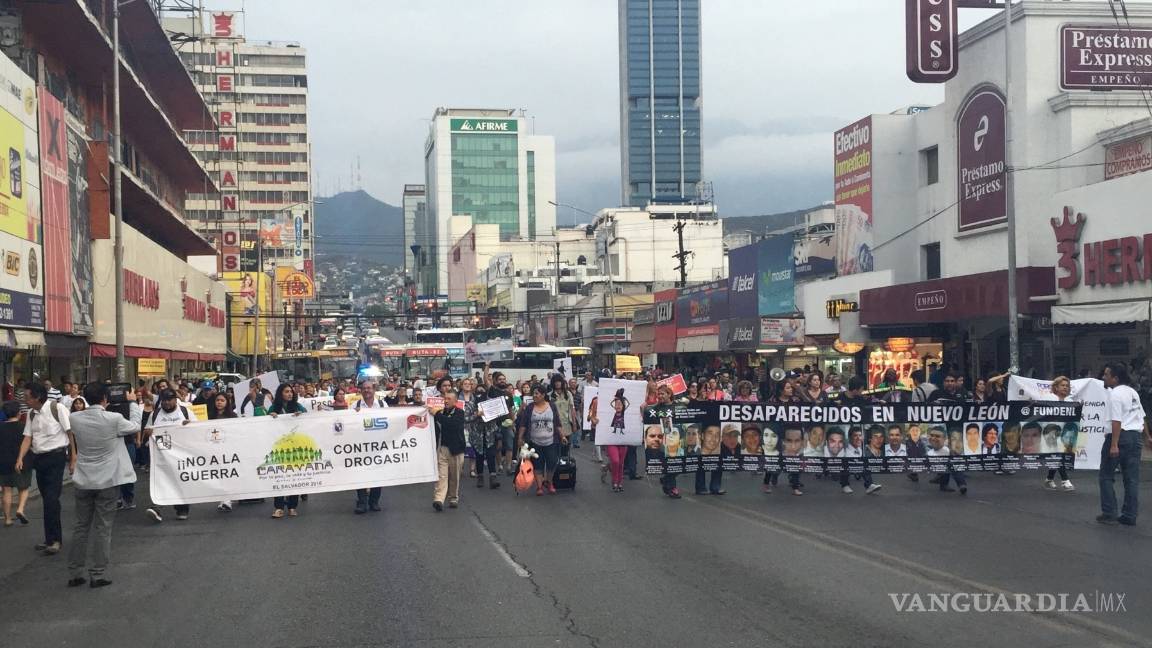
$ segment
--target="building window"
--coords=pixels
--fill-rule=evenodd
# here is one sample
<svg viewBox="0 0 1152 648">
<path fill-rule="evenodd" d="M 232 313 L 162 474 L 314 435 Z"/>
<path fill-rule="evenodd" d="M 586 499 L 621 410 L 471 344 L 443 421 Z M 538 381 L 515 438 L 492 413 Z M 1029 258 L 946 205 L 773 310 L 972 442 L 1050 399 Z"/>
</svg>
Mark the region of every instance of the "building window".
<svg viewBox="0 0 1152 648">
<path fill-rule="evenodd" d="M 924 186 L 929 186 L 939 183 L 939 166 L 938 147 L 934 146 L 921 151 L 921 164 L 923 171 Z"/>
<path fill-rule="evenodd" d="M 941 275 L 941 252 L 940 243 L 938 242 L 922 246 L 922 256 L 924 264 L 924 280 L 940 279 Z"/>
</svg>

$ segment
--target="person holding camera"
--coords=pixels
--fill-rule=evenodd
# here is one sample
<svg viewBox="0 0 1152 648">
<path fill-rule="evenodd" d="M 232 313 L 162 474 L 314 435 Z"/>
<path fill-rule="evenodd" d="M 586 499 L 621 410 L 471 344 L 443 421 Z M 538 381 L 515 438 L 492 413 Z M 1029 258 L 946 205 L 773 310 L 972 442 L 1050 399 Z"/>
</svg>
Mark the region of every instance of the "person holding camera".
<svg viewBox="0 0 1152 648">
<path fill-rule="evenodd" d="M 122 439 L 137 434 L 141 424 L 142 407 L 129 399 L 128 417 L 109 410 L 109 388 L 101 383 L 91 383 L 84 388 L 83 399 L 92 405 L 71 415 L 72 430 L 76 448 L 73 477 L 76 517 L 68 564 L 70 575 L 67 586 L 76 587 L 88 583 L 92 589 L 111 585 L 105 574 L 111 547 L 111 535 L 121 485 L 136 482 L 136 477 L 128 451 Z M 88 580 L 84 575 L 90 539 L 92 547 L 92 562 L 88 567 Z"/>
</svg>

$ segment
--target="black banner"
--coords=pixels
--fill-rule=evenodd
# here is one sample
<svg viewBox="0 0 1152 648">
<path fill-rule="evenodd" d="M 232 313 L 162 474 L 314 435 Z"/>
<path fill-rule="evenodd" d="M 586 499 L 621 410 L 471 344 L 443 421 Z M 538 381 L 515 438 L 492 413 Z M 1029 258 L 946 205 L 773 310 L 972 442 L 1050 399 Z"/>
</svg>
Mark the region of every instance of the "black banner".
<svg viewBox="0 0 1152 648">
<path fill-rule="evenodd" d="M 648 474 L 695 472 L 699 469 L 732 471 L 889 473 L 912 472 L 952 472 L 1072 468 L 1082 409 L 1077 403 L 1017 402 L 984 405 L 967 403 L 950 404 L 790 405 L 732 402 L 706 402 L 683 405 L 645 407 L 643 444 Z"/>
</svg>

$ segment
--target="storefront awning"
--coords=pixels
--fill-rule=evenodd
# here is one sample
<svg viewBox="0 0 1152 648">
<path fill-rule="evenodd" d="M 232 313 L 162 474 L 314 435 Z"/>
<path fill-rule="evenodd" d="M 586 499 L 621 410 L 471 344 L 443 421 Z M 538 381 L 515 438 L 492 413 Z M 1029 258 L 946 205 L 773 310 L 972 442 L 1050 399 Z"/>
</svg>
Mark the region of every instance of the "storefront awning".
<svg viewBox="0 0 1152 648">
<path fill-rule="evenodd" d="M 985 317 L 1006 317 L 1008 312 L 1007 271 L 1003 270 L 865 290 L 860 291 L 860 323 L 865 326 L 886 326 L 949 323 Z M 1017 269 L 1017 312 L 1028 315 L 1048 315 L 1050 303 L 1030 298 L 1055 295 L 1055 274 L 1052 267 L 1027 267 Z"/>
<path fill-rule="evenodd" d="M 1122 302 L 1095 304 L 1060 305 L 1052 307 L 1052 324 L 1067 325 L 1092 325 L 1149 321 L 1152 307 L 1152 301 L 1129 301 Z"/>
</svg>

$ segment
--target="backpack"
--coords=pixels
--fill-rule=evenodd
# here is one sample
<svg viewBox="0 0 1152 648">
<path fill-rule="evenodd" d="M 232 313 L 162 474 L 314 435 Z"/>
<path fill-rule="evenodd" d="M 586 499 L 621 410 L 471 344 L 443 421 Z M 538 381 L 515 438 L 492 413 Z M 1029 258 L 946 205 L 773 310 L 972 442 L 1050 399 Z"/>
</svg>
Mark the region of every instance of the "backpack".
<svg viewBox="0 0 1152 648">
<path fill-rule="evenodd" d="M 178 406 L 178 407 L 182 414 L 185 421 L 189 421 L 189 416 L 187 408 L 181 405 Z M 162 408 L 154 409 L 152 416 L 151 424 L 154 425 L 158 414 Z"/>
</svg>

